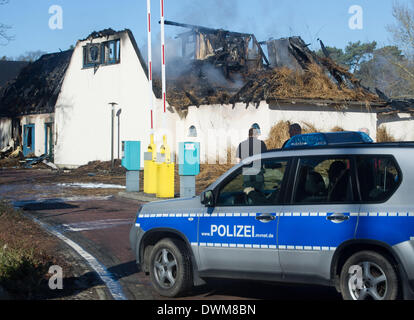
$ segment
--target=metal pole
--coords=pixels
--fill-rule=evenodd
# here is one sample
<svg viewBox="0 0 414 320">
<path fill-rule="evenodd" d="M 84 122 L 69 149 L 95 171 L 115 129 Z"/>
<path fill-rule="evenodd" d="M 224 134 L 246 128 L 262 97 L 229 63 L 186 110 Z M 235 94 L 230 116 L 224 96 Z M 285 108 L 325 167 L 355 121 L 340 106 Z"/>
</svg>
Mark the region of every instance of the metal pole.
<svg viewBox="0 0 414 320">
<path fill-rule="evenodd" d="M 114 169 L 114 124 L 115 110 L 113 105 L 112 107 L 112 115 L 111 127 L 112 125 L 111 134 L 111 168 Z"/>
<path fill-rule="evenodd" d="M 120 118 L 118 115 L 118 160 L 120 160 Z"/>
<path fill-rule="evenodd" d="M 154 119 L 153 98 L 153 89 L 152 68 L 152 46 L 151 25 L 151 0 L 147 0 L 147 17 L 148 27 L 147 25 L 148 31 L 148 69 L 149 91 L 149 97 L 150 117 L 150 121 L 151 135 L 155 134 L 154 133 Z"/>
<path fill-rule="evenodd" d="M 114 127 L 115 109 L 115 105 L 117 105 L 117 103 L 113 102 L 108 104 L 112 106 L 111 117 L 111 169 L 114 169 Z"/>
<path fill-rule="evenodd" d="M 118 160 L 122 159 L 120 157 L 120 117 L 122 110 L 123 109 L 119 109 L 117 112 L 116 116 L 118 117 Z"/>
<path fill-rule="evenodd" d="M 161 52 L 162 74 L 162 88 L 163 110 L 163 129 L 166 129 L 166 70 L 165 43 L 165 27 L 164 4 L 164 0 L 160 0 L 161 22 Z"/>
</svg>

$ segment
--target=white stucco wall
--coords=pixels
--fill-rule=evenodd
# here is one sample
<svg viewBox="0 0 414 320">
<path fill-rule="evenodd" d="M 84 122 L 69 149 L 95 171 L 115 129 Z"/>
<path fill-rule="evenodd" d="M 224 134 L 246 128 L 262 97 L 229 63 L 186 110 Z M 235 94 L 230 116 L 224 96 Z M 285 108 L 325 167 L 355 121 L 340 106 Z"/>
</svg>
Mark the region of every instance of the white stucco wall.
<svg viewBox="0 0 414 320">
<path fill-rule="evenodd" d="M 83 69 L 83 46 L 90 41 L 78 42 L 69 65 L 56 106 L 56 115 L 55 130 L 56 134 L 55 157 L 55 163 L 62 166 L 79 166 L 95 160 L 107 161 L 111 160 L 111 111 L 110 102 L 117 102 L 116 112 L 121 107 L 121 126 L 120 140 L 139 140 L 142 144 L 142 153 L 146 151 L 150 138 L 149 88 L 148 81 L 132 43 L 127 33 L 122 33 L 121 39 L 120 64 L 101 66 L 96 70 L 93 68 Z M 117 118 L 115 118 L 115 137 L 114 154 L 116 159 L 118 154 L 118 135 Z M 162 103 L 153 96 L 155 107 L 159 113 Z M 101 42 L 119 38 L 119 36 L 93 40 L 93 42 Z M 158 116 L 156 124 L 161 125 L 161 121 Z"/>
<path fill-rule="evenodd" d="M 379 127 L 383 126 L 387 129 L 388 133 L 398 141 L 414 141 L 414 117 L 407 113 L 401 113 L 387 116 L 378 115 L 378 125 Z"/>
<path fill-rule="evenodd" d="M 23 132 L 21 134 L 24 140 L 24 126 L 32 124 L 35 126 L 35 156 L 40 156 L 45 154 L 45 123 L 54 123 L 54 114 L 41 114 L 37 115 L 30 115 L 22 116 L 20 121 Z"/>
<path fill-rule="evenodd" d="M 248 107 L 242 103 L 236 104 L 234 108 L 230 105 L 208 105 L 189 108 L 187 117 L 178 122 L 176 131 L 177 141 L 201 141 L 201 148 L 202 162 L 213 162 L 217 159 L 221 161 L 226 155 L 227 146 L 236 148 L 241 141 L 247 138 L 249 128 L 256 123 L 260 126 L 262 134 L 260 138 L 263 140 L 267 139 L 271 127 L 281 121 L 297 122 L 301 124 L 308 123 L 323 131 L 330 131 L 333 127 L 338 126 L 350 131 L 355 131 L 365 128 L 369 129 L 371 138 L 376 139 L 376 126 L 377 120 L 376 113 L 365 109 L 357 108 L 349 108 L 346 112 L 338 111 L 332 107 L 322 106 L 291 105 L 283 107 L 270 105 L 263 101 L 257 108 L 253 104 Z M 198 138 L 188 138 L 188 131 L 191 126 L 196 126 Z"/>
<path fill-rule="evenodd" d="M 10 144 L 9 143 L 9 142 L 12 136 L 12 120 L 9 118 L 0 118 L 0 149 L 2 149 Z"/>
</svg>

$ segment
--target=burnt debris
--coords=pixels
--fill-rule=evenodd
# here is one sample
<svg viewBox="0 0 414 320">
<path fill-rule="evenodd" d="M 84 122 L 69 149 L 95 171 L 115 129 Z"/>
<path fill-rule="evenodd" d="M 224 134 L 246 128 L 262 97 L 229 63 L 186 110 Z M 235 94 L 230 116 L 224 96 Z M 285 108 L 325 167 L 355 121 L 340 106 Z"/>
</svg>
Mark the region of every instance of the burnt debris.
<svg viewBox="0 0 414 320">
<path fill-rule="evenodd" d="M 215 29 L 169 21 L 165 21 L 166 25 L 186 28 L 190 30 L 177 36 L 181 40 L 182 48 L 181 52 L 182 58 L 190 61 L 189 66 L 182 71 L 178 76 L 167 78 L 167 98 L 171 106 L 180 112 L 191 106 L 198 106 L 206 104 L 234 104 L 240 102 L 257 105 L 264 100 L 268 102 L 283 99 L 320 99 L 344 102 L 355 101 L 367 103 L 373 102 L 380 103 L 385 102 L 376 95 L 362 86 L 359 81 L 349 72 L 335 63 L 329 56 L 321 57 L 309 49 L 309 45 L 304 42 L 299 36 L 259 42 L 253 34 L 233 32 L 221 29 Z M 160 81 L 155 79 L 154 83 L 156 96 L 160 97 Z M 264 52 L 262 46 L 267 46 L 268 58 Z"/>
<path fill-rule="evenodd" d="M 222 70 L 226 78 L 230 77 L 231 73 L 236 72 L 242 73 L 264 68 L 269 65 L 269 61 L 263 51 L 261 46 L 254 35 L 250 34 L 234 32 L 221 29 L 215 29 L 194 25 L 179 23 L 167 20 L 164 24 L 168 25 L 190 29 L 188 32 L 182 33 L 177 36 L 182 42 L 182 57 L 186 57 L 199 62 L 207 63 Z"/>
</svg>

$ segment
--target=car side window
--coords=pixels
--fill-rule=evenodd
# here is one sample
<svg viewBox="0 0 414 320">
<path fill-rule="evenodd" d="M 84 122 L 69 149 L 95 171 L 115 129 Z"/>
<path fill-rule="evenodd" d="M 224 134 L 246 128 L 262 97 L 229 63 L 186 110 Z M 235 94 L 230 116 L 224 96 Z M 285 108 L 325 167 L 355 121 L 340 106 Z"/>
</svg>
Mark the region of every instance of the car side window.
<svg viewBox="0 0 414 320">
<path fill-rule="evenodd" d="M 262 161 L 259 167 L 251 165 L 245 166 L 238 170 L 235 176 L 220 189 L 216 206 L 245 206 L 268 205 L 275 205 L 280 203 L 280 192 L 283 180 L 287 171 L 288 164 L 288 160 L 273 159 Z"/>
<path fill-rule="evenodd" d="M 324 204 L 329 203 L 345 203 L 353 201 L 353 195 L 351 179 L 351 162 L 350 158 L 320 157 L 308 157 L 299 160 L 298 168 L 296 177 L 295 190 L 293 200 L 295 204 L 318 203 Z"/>
<path fill-rule="evenodd" d="M 367 156 L 357 156 L 357 165 L 358 179 L 360 188 L 361 198 L 363 202 L 383 202 L 390 198 L 395 192 L 400 184 L 402 178 L 396 162 L 394 158 L 390 156 L 380 156 L 371 155 Z"/>
</svg>

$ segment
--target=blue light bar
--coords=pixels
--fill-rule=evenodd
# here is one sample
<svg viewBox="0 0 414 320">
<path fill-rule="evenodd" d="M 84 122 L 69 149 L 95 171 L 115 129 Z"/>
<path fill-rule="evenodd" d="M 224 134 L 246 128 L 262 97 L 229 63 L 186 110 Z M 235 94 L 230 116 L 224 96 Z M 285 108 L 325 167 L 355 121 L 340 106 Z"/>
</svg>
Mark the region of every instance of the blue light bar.
<svg viewBox="0 0 414 320">
<path fill-rule="evenodd" d="M 284 149 L 290 149 L 306 147 L 314 147 L 332 145 L 358 144 L 367 143 L 373 143 L 373 141 L 366 133 L 360 132 L 336 132 L 332 133 L 317 133 L 305 134 L 292 137 L 285 145 Z"/>
</svg>

